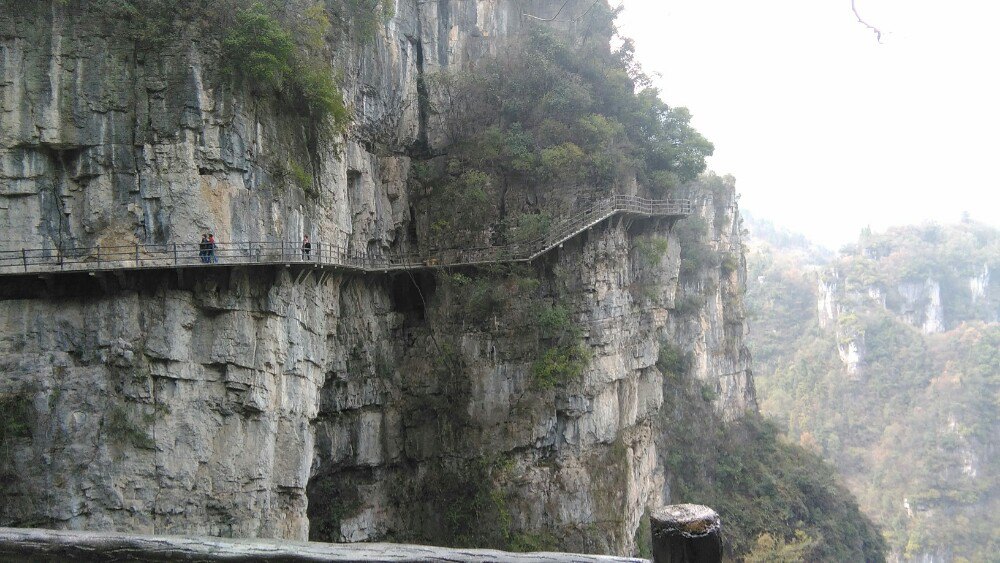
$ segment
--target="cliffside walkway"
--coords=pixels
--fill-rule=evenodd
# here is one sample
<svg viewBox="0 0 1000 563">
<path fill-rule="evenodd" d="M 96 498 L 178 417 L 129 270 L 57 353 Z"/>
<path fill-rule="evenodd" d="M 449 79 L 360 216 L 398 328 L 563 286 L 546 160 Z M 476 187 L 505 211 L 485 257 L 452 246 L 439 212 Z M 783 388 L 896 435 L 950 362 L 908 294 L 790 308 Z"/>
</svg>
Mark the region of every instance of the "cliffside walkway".
<svg viewBox="0 0 1000 563">
<path fill-rule="evenodd" d="M 648 217 L 680 218 L 692 213 L 692 205 L 689 199 L 651 200 L 633 196 L 615 195 L 592 204 L 554 223 L 546 234 L 532 241 L 474 249 L 450 249 L 433 251 L 426 254 L 364 253 L 344 247 L 313 241 L 309 253 L 303 252 L 301 242 L 274 241 L 216 242 L 214 257 L 201 257 L 198 243 L 139 244 L 66 249 L 42 248 L 24 248 L 17 250 L 0 250 L 0 276 L 22 276 L 26 274 L 49 274 L 157 269 L 202 268 L 240 266 L 310 265 L 362 272 L 377 272 L 521 262 L 530 262 L 601 222 L 617 215 Z"/>
</svg>

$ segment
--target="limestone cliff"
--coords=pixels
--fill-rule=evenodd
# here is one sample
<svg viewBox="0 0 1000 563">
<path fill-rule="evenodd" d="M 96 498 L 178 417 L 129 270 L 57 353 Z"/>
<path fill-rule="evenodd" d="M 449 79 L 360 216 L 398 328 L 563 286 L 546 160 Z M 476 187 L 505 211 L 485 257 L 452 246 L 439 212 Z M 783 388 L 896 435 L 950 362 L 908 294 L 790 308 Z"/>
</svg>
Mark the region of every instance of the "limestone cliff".
<svg viewBox="0 0 1000 563">
<path fill-rule="evenodd" d="M 606 221 L 528 268 L 538 302 L 557 302 L 578 329 L 589 360 L 579 379 L 549 388 L 531 384 L 540 338 L 502 315 L 533 313 L 505 311 L 472 323 L 464 315 L 446 278 L 425 273 L 305 275 L 278 268 L 69 276 L 45 283 L 27 278 L 0 279 L 0 394 L 28 429 L 8 432 L 0 459 L 0 525 L 342 540 L 437 539 L 464 518 L 461 502 L 486 503 L 510 543 L 631 554 L 644 510 L 669 498 L 656 448 L 664 381 L 656 365 L 663 341 L 674 341 L 693 354 L 696 375 L 717 389 L 716 408 L 732 419 L 755 406 L 741 298 L 745 278 L 734 190 L 691 188 L 701 219 L 713 227 L 689 241 L 679 239 L 672 220 Z M 108 34 L 73 2 L 6 2 L 0 3 L 0 240 L 4 250 L 191 241 L 210 230 L 221 240 L 300 240 L 303 235 L 362 251 L 405 250 L 419 245 L 410 174 L 412 156 L 440 149 L 447 137 L 440 115 L 426 109 L 440 94 L 426 76 L 470 68 L 532 21 L 556 16 L 552 2 L 497 0 L 396 1 L 394 15 L 368 39 L 347 36 L 328 45 L 331 69 L 341 69 L 343 91 L 354 116 L 345 133 L 316 129 L 271 102 L 235 87 L 217 65 L 218 44 L 184 38 L 154 52 Z M 682 276 L 682 246 L 692 241 L 728 256 L 725 261 L 701 263 Z M 569 30 L 592 2 L 569 2 L 568 17 L 552 24 Z M 304 168 L 310 180 L 296 183 L 289 163 Z"/>
<path fill-rule="evenodd" d="M 817 301 L 818 320 L 821 327 L 833 326 L 837 334 L 839 355 L 850 375 L 862 374 L 865 361 L 865 333 L 859 328 L 858 317 L 868 310 L 882 310 L 895 316 L 926 335 L 943 333 L 970 321 L 996 322 L 1000 315 L 997 303 L 996 284 L 991 284 L 990 275 L 997 246 L 989 232 L 973 223 L 954 227 L 927 226 L 891 229 L 888 233 L 872 234 L 869 230 L 863 233 L 856 247 L 848 247 L 839 258 L 827 266 L 817 280 Z"/>
</svg>

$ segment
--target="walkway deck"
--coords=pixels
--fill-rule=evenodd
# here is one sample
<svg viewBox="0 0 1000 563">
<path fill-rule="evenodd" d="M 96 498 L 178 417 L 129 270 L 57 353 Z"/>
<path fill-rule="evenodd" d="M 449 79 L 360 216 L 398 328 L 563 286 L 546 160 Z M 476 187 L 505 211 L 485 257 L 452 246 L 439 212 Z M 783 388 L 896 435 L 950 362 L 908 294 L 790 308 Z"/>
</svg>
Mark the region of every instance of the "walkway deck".
<svg viewBox="0 0 1000 563">
<path fill-rule="evenodd" d="M 314 241 L 309 255 L 303 254 L 300 242 L 217 242 L 214 259 L 205 262 L 196 243 L 137 244 L 108 247 L 76 248 L 63 250 L 39 248 L 0 251 L 0 276 L 42 275 L 78 272 L 90 272 L 243 266 L 308 265 L 360 272 L 381 272 L 504 263 L 530 262 L 599 223 L 616 215 L 677 218 L 689 215 L 692 209 L 690 200 L 651 200 L 633 196 L 615 195 L 594 204 L 553 224 L 546 235 L 533 241 L 478 249 L 452 249 L 436 251 L 424 255 L 387 253 L 376 255 L 361 253 L 342 247 Z"/>
</svg>

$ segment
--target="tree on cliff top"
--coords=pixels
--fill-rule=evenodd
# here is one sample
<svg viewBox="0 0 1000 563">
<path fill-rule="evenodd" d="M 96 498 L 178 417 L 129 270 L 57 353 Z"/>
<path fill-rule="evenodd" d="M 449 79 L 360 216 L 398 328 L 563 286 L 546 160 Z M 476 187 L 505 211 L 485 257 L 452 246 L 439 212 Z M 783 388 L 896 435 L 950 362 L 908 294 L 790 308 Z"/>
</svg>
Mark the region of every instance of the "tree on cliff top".
<svg viewBox="0 0 1000 563">
<path fill-rule="evenodd" d="M 629 42 L 613 51 L 608 42 L 615 14 L 605 6 L 594 10 L 582 24 L 585 32 L 570 36 L 542 24 L 530 25 L 521 37 L 497 56 L 480 60 L 471 71 L 435 75 L 429 89 L 436 94 L 432 113 L 440 117 L 447 135 L 447 156 L 416 163 L 415 176 L 433 225 L 447 223 L 454 228 L 441 230 L 443 240 L 471 242 L 476 233 L 452 220 L 462 177 L 472 169 L 486 180 L 482 184 L 489 187 L 491 221 L 472 230 L 487 226 L 502 237 L 509 226 L 519 224 L 519 214 L 541 212 L 546 200 L 554 201 L 604 195 L 637 181 L 649 196 L 662 197 L 682 182 L 691 180 L 705 170 L 705 160 L 714 147 L 690 125 L 690 113 L 684 108 L 673 108 L 660 99 L 658 90 L 647 87 L 635 64 Z"/>
<path fill-rule="evenodd" d="M 258 3 L 239 11 L 236 24 L 223 41 L 222 44 L 229 69 L 256 91 L 281 90 L 292 71 L 295 63 L 295 45 L 289 32 L 275 19 L 266 12 L 262 4 Z"/>
</svg>

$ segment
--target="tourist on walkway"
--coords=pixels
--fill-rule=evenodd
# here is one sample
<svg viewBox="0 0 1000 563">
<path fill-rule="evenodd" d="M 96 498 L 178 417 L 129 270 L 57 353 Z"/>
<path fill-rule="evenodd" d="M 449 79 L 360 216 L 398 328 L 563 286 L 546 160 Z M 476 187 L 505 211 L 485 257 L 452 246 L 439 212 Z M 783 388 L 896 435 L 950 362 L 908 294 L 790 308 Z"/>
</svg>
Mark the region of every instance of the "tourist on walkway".
<svg viewBox="0 0 1000 563">
<path fill-rule="evenodd" d="M 311 245 L 308 234 L 303 238 L 302 249 L 302 256 L 303 260 L 309 260 L 311 251 Z"/>
<path fill-rule="evenodd" d="M 199 258 L 202 263 L 209 263 L 209 253 L 210 247 L 207 234 L 203 234 L 201 240 L 199 244 Z"/>
<path fill-rule="evenodd" d="M 218 258 L 216 254 L 216 243 L 214 238 L 214 234 L 210 233 L 208 239 L 208 250 L 211 263 L 218 263 Z"/>
</svg>

